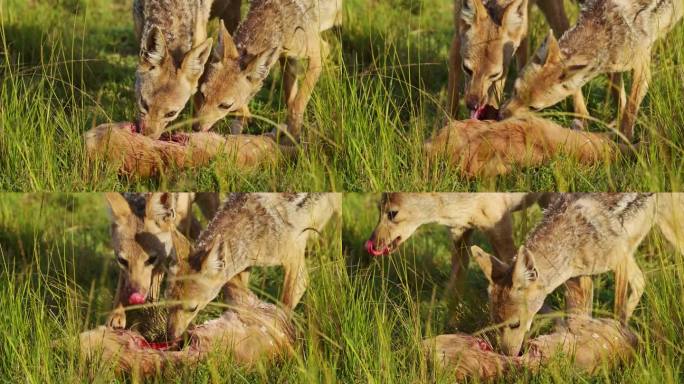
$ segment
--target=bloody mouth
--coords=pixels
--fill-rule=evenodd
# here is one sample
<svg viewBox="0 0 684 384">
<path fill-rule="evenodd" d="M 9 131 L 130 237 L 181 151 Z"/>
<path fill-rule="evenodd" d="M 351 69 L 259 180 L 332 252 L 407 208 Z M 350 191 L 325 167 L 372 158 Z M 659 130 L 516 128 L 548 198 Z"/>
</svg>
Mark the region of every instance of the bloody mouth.
<svg viewBox="0 0 684 384">
<path fill-rule="evenodd" d="M 485 105 L 480 106 L 476 109 L 471 111 L 470 119 L 481 120 L 499 120 L 499 110 L 495 107 L 486 103 Z"/>
<path fill-rule="evenodd" d="M 369 240 L 365 242 L 365 247 L 368 253 L 374 256 L 388 255 L 397 245 L 401 238 L 398 237 L 392 241 L 389 245 L 384 247 L 380 249 L 376 249 L 375 244 L 373 240 Z"/>
</svg>

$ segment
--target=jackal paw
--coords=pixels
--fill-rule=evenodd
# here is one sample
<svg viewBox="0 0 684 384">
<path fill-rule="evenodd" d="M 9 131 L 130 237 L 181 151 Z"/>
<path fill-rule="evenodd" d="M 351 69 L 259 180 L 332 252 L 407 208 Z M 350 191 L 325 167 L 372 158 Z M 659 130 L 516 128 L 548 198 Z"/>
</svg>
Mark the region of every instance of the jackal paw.
<svg viewBox="0 0 684 384">
<path fill-rule="evenodd" d="M 112 313 L 108 319 L 107 322 L 107 326 L 117 329 L 121 329 L 125 328 L 126 323 L 126 319 L 125 312 L 121 311 L 117 311 L 113 313 Z"/>
</svg>

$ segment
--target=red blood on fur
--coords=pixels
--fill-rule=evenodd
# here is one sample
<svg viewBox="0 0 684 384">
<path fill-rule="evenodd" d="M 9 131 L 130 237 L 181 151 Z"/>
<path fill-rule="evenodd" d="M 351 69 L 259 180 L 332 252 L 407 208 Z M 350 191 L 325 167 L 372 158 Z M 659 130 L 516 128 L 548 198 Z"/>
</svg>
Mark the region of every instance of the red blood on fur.
<svg viewBox="0 0 684 384">
<path fill-rule="evenodd" d="M 133 305 L 137 305 L 144 304 L 145 302 L 145 296 L 144 296 L 138 292 L 134 292 L 129 296 L 128 300 L 129 304 Z"/>
</svg>

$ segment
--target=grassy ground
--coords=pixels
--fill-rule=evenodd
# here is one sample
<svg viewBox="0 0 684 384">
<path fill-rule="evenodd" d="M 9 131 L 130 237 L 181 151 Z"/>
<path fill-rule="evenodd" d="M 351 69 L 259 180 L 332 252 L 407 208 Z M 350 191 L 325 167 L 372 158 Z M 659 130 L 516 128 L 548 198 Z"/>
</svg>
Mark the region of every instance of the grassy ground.
<svg viewBox="0 0 684 384">
<path fill-rule="evenodd" d="M 312 279 L 309 288 L 297 310 L 299 348 L 295 356 L 276 362 L 265 362 L 252 371 L 237 367 L 227 358 L 215 357 L 197 368 L 170 372 L 152 381 L 193 382 L 277 382 L 300 383 L 323 382 L 422 383 L 426 382 L 453 383 L 448 375 L 436 374 L 418 350 L 422 338 L 456 330 L 470 333 L 487 325 L 485 279 L 475 265 L 468 270 L 467 297 L 449 317 L 443 298 L 448 275 L 449 239 L 444 229 L 430 226 L 422 229 L 391 257 L 372 259 L 366 255 L 362 245 L 377 221 L 376 195 L 346 194 L 343 211 L 344 226 L 327 226 L 320 241 L 311 244 L 308 260 Z M 114 377 L 110 372 L 98 372 L 91 376 L 88 364 L 77 356 L 76 334 L 102 323 L 109 308 L 115 284 L 116 269 L 108 241 L 108 221 L 102 196 L 94 194 L 5 194 L 0 197 L 0 339 L 0 381 L 40 383 L 47 382 L 126 382 L 130 377 Z M 684 301 L 681 283 L 684 279 L 684 260 L 669 247 L 657 232 L 648 237 L 638 251 L 638 262 L 646 273 L 646 291 L 631 323 L 643 342 L 636 360 L 628 366 L 612 370 L 602 370 L 594 377 L 580 375 L 568 369 L 567 360 L 561 360 L 535 376 L 524 372 L 508 377 L 500 382 L 603 382 L 674 383 L 682 381 L 682 351 L 678 342 L 684 330 Z M 282 274 L 273 269 L 257 269 L 251 285 L 265 297 L 276 296 Z M 611 276 L 596 277 L 596 313 L 610 312 L 613 286 Z M 537 209 L 526 216 L 516 214 L 516 240 L 520 241 L 539 216 Z M 202 319 L 214 316 L 220 309 L 212 308 L 202 313 Z M 537 320 L 534 332 L 546 329 L 549 323 Z M 561 295 L 557 293 L 549 302 L 561 306 Z M 477 235 L 474 241 L 487 249 L 486 243 Z"/>
<path fill-rule="evenodd" d="M 0 190 L 23 191 L 51 190 L 68 191 L 91 190 L 257 190 L 342 190 L 337 153 L 341 152 L 342 134 L 339 122 L 342 103 L 337 91 L 339 74 L 339 40 L 334 31 L 325 35 L 333 48 L 308 109 L 303 141 L 310 145 L 294 160 L 246 174 L 235 169 L 225 162 L 217 161 L 210 167 L 156 180 L 135 180 L 119 178 L 114 170 L 103 164 L 92 166 L 86 162 L 82 134 L 97 124 L 116 121 L 129 121 L 134 118 L 134 77 L 139 45 L 134 36 L 131 0 L 123 1 L 99 0 L 0 0 L 0 170 Z M 276 122 L 285 122 L 285 109 L 282 100 L 279 70 L 276 70 L 251 106 L 255 114 Z M 248 130 L 252 133 L 269 132 L 273 127 L 255 119 Z M 178 121 L 187 120 L 191 115 L 189 106 Z M 211 25 L 211 33 L 215 32 L 217 23 L 214 19 Z M 227 132 L 228 122 L 217 128 Z"/>
<path fill-rule="evenodd" d="M 468 181 L 457 176 L 457 171 L 441 164 L 429 168 L 421 156 L 421 142 L 444 124 L 445 118 L 448 49 L 453 32 L 452 0 L 390 0 L 382 1 L 346 0 L 347 16 L 342 36 L 344 64 L 343 83 L 347 108 L 343 121 L 346 147 L 345 179 L 349 191 L 504 190 L 576 190 L 580 191 L 627 190 L 681 190 L 684 171 L 684 106 L 680 101 L 684 96 L 684 49 L 684 25 L 680 25 L 654 48 L 653 79 L 639 115 L 636 131 L 640 141 L 648 143 L 633 158 L 589 167 L 579 165 L 572 159 L 560 158 L 543 167 L 518 171 L 504 177 Z M 592 116 L 607 123 L 615 117 L 615 107 L 605 101 L 606 79 L 601 76 L 583 88 Z M 532 52 L 541 44 L 549 29 L 538 9 L 532 8 L 530 46 Z M 569 101 L 545 111 L 547 115 L 569 127 L 569 119 L 560 112 L 572 111 Z M 576 2 L 566 2 L 566 7 L 575 19 L 577 12 Z M 594 131 L 608 131 L 603 124 L 593 123 L 590 129 Z M 467 115 L 462 104 L 461 118 Z M 513 68 L 508 80 L 515 76 Z"/>
</svg>

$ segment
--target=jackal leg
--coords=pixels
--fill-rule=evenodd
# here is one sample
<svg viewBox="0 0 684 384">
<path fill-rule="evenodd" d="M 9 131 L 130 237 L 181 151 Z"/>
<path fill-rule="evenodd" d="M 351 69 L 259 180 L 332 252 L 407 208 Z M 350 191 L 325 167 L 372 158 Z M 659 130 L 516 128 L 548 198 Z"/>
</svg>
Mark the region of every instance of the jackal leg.
<svg viewBox="0 0 684 384">
<path fill-rule="evenodd" d="M 620 118 L 620 130 L 630 143 L 633 139 L 633 131 L 640 105 L 647 92 L 649 82 L 651 77 L 650 62 L 650 54 L 644 55 L 645 59 L 639 59 L 633 70 L 633 79 L 629 97 L 623 112 Z"/>
<path fill-rule="evenodd" d="M 282 58 L 281 63 L 283 70 L 284 96 L 288 110 L 294 108 L 294 104 L 298 90 L 297 78 L 299 71 L 299 62 L 296 60 L 288 58 Z"/>
<path fill-rule="evenodd" d="M 451 271 L 449 280 L 446 288 L 445 293 L 449 306 L 463 294 L 463 288 L 465 281 L 465 277 L 469 260 L 469 243 L 472 232 L 472 228 L 463 232 L 459 230 L 452 232 L 452 242 Z"/>
<path fill-rule="evenodd" d="M 684 255 L 684 225 L 680 224 L 684 221 L 684 193 L 662 193 L 657 195 L 658 203 L 656 222 L 663 235 L 680 253 Z"/>
<path fill-rule="evenodd" d="M 506 263 L 511 264 L 515 255 L 517 252 L 513 237 L 512 217 L 510 213 L 506 213 L 499 222 L 496 223 L 492 228 L 484 230 L 485 235 L 492 245 L 496 256 Z"/>
<path fill-rule="evenodd" d="M 308 274 L 304 257 L 304 251 L 302 250 L 301 255 L 283 266 L 285 273 L 282 296 L 282 301 L 285 307 L 290 309 L 294 309 L 305 292 L 308 285 Z"/>
<path fill-rule="evenodd" d="M 592 313 L 593 295 L 593 282 L 591 276 L 583 276 L 569 279 L 565 284 L 565 300 L 566 311 L 571 314 L 580 315 L 585 315 L 591 317 Z"/>
<path fill-rule="evenodd" d="M 544 15 L 556 38 L 559 38 L 570 26 L 568 18 L 566 14 L 562 0 L 537 0 L 537 5 Z"/>
<path fill-rule="evenodd" d="M 212 17 L 217 17 L 223 20 L 228 32 L 233 35 L 239 24 L 241 16 L 241 6 L 242 0 L 215 0 L 212 6 L 212 11 L 211 13 Z"/>
<path fill-rule="evenodd" d="M 609 86 L 611 98 L 611 101 L 617 103 L 618 116 L 621 114 L 625 107 L 627 98 L 622 73 L 614 72 L 615 73 L 610 73 L 608 77 L 609 81 Z"/>
<path fill-rule="evenodd" d="M 218 210 L 220 205 L 220 197 L 218 193 L 214 192 L 196 192 L 195 195 L 195 202 L 198 206 L 203 215 L 207 220 L 211 220 L 214 216 Z"/>
<path fill-rule="evenodd" d="M 462 64 L 462 60 L 460 52 L 460 36 L 456 27 L 453 37 L 449 53 L 447 96 L 447 111 L 450 117 L 454 119 L 458 118 L 459 102 L 459 92 L 463 87 Z"/>
<path fill-rule="evenodd" d="M 584 121 L 586 121 L 583 119 L 590 116 L 582 93 L 581 87 L 573 96 L 573 105 L 575 114 L 580 115 L 573 122 L 574 127 L 583 129 L 586 128 Z"/>
<path fill-rule="evenodd" d="M 622 262 L 614 269 L 615 277 L 614 276 L 615 283 L 614 306 L 614 312 L 617 316 L 619 320 L 625 322 L 627 318 L 626 314 L 627 312 L 626 304 L 627 294 L 627 262 Z"/>
<path fill-rule="evenodd" d="M 123 301 L 125 294 L 123 291 L 125 288 L 125 280 L 122 273 L 120 271 L 113 306 L 114 308 L 108 317 L 106 325 L 114 328 L 118 328 L 123 329 L 126 325 L 126 316 Z"/>
<path fill-rule="evenodd" d="M 329 51 L 329 47 L 326 41 L 320 40 L 320 49 L 308 57 L 308 65 L 302 81 L 301 85 L 297 91 L 295 98 L 292 104 L 292 108 L 288 107 L 288 115 L 287 122 L 288 132 L 297 140 L 299 139 L 301 126 L 306 108 L 314 88 L 321 74 L 323 62 Z"/>
<path fill-rule="evenodd" d="M 630 318 L 637 306 L 643 293 L 645 286 L 645 280 L 642 272 L 635 260 L 633 256 L 628 258 L 626 269 L 630 290 L 629 296 L 627 300 L 624 321 L 626 322 Z"/>
<path fill-rule="evenodd" d="M 224 301 L 228 304 L 236 304 L 241 302 L 241 300 L 246 294 L 249 295 L 249 284 L 250 270 L 248 269 L 237 275 L 227 283 L 223 286 L 224 297 Z"/>
</svg>

